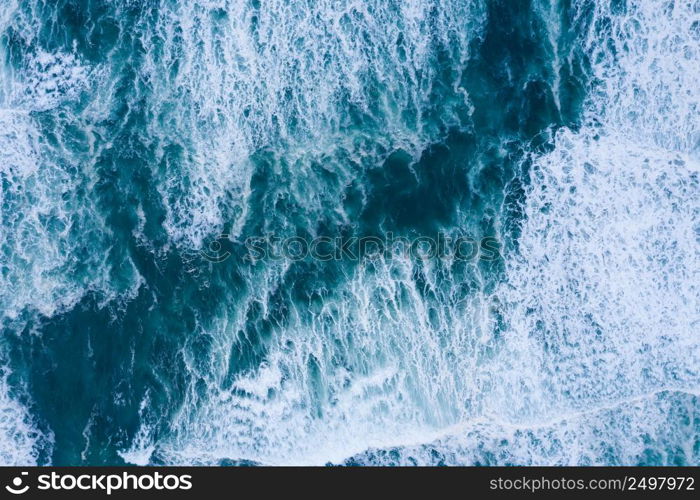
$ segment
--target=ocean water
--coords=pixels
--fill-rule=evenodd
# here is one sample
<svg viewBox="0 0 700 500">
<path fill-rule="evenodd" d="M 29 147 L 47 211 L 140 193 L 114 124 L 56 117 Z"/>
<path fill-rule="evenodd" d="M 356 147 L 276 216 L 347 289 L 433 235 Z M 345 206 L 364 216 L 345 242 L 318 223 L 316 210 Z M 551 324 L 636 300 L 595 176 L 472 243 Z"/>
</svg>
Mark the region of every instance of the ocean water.
<svg viewBox="0 0 700 500">
<path fill-rule="evenodd" d="M 700 465 L 700 20 L 700 0 L 0 0 L 0 464 L 384 465 Z M 299 244 L 360 241 L 438 242 L 434 253 L 383 251 L 298 254 Z M 462 239 L 472 244 L 469 256 L 449 252 Z"/>
</svg>

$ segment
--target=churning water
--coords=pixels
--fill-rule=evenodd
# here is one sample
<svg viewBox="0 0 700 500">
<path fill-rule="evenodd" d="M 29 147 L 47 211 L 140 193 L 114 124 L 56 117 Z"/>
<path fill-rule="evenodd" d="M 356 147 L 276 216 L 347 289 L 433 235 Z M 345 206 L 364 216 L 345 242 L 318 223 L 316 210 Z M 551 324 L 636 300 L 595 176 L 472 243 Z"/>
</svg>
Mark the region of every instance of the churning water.
<svg viewBox="0 0 700 500">
<path fill-rule="evenodd" d="M 6 464 L 700 464 L 700 0 L 0 0 L 0 463 Z M 384 252 L 350 258 L 249 257 L 249 239 L 270 236 L 297 242 L 361 238 L 470 238 L 478 243 L 475 259 Z"/>
</svg>

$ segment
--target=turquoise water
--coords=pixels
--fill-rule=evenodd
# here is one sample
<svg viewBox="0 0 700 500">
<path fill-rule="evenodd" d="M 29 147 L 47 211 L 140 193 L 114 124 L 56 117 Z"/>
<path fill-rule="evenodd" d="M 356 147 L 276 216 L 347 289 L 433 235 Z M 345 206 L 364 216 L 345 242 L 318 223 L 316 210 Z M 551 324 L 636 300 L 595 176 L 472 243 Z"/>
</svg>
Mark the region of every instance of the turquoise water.
<svg viewBox="0 0 700 500">
<path fill-rule="evenodd" d="M 700 2 L 656 0 L 194 0 L 0 0 L 0 464 L 278 464 L 471 465 L 700 464 L 699 220 L 700 170 Z M 388 241 L 418 242 L 410 253 L 398 251 Z M 421 243 L 437 242 L 434 254 L 420 253 Z M 317 252 L 296 252 L 316 241 Z"/>
</svg>

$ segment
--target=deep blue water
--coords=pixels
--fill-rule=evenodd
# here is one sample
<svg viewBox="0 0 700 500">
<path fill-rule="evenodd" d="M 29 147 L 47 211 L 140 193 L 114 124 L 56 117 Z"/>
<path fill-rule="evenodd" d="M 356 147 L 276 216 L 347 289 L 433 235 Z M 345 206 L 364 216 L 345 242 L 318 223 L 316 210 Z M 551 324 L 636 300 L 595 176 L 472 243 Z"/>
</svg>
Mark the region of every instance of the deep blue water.
<svg viewBox="0 0 700 500">
<path fill-rule="evenodd" d="M 195 0 L 0 0 L 0 463 L 7 464 L 519 464 L 700 464 L 700 290 L 700 87 L 700 3 L 696 0 Z"/>
</svg>

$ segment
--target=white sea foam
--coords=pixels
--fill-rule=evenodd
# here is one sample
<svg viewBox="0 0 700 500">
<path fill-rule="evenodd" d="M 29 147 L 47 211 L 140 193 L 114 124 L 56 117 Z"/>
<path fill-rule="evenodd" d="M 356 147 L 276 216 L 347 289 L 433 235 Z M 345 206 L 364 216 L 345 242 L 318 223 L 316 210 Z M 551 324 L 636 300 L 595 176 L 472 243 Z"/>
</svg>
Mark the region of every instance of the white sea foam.
<svg viewBox="0 0 700 500">
<path fill-rule="evenodd" d="M 506 259 L 508 282 L 497 292 L 509 325 L 500 352 L 492 364 L 494 384 L 489 397 L 492 412 L 513 423 L 532 425 L 591 408 L 613 406 L 670 388 L 693 396 L 679 399 L 690 415 L 697 414 L 700 379 L 700 344 L 697 338 L 700 266 L 698 239 L 700 180 L 700 162 L 698 145 L 700 92 L 692 80 L 697 77 L 699 40 L 690 29 L 700 13 L 698 2 L 642 2 L 628 2 L 625 13 L 611 13 L 597 2 L 585 47 L 591 58 L 594 80 L 581 131 L 563 130 L 557 136 L 554 151 L 533 160 L 518 254 Z M 675 399 L 669 395 L 665 402 L 653 396 L 643 405 L 623 405 L 617 418 L 635 423 L 619 429 L 611 413 L 600 424 L 582 423 L 572 430 L 559 456 L 539 455 L 532 463 L 596 463 L 605 461 L 592 451 L 601 441 L 618 450 L 618 463 L 637 463 L 645 450 L 642 437 L 679 424 L 669 421 L 665 406 Z M 692 445 L 698 438 L 698 429 L 691 427 L 667 438 L 666 448 L 682 447 L 687 463 L 697 463 L 699 458 Z M 646 450 L 663 453 L 664 443 L 647 443 Z M 528 453 L 540 453 L 533 444 L 526 444 Z M 596 442 L 580 442 L 586 434 Z"/>
<path fill-rule="evenodd" d="M 698 417 L 698 394 L 663 390 L 628 400 L 618 401 L 614 406 L 594 407 L 580 413 L 562 414 L 554 421 L 542 421 L 529 425 L 504 422 L 496 415 L 489 415 L 474 421 L 465 422 L 446 430 L 443 435 L 431 442 L 380 450 L 370 450 L 352 458 L 356 462 L 376 465 L 405 466 L 428 464 L 452 465 L 475 464 L 504 465 L 533 465 L 544 464 L 562 466 L 573 464 L 587 465 L 634 464 L 641 461 L 674 464 L 683 464 L 690 458 L 692 462 L 697 462 L 697 451 L 693 449 L 697 431 L 693 423 Z"/>
<path fill-rule="evenodd" d="M 205 463 L 225 459 L 246 459 L 269 463 L 321 464 L 355 455 L 367 461 L 409 463 L 633 464 L 643 461 L 697 463 L 700 344 L 697 340 L 700 269 L 698 244 L 699 152 L 698 22 L 699 2 L 629 1 L 625 11 L 612 12 L 603 3 L 577 2 L 575 6 L 592 8 L 591 28 L 581 41 L 590 58 L 593 77 L 581 130 L 560 130 L 552 152 L 532 157 L 522 230 L 516 246 L 506 254 L 506 281 L 491 293 L 485 293 L 478 269 L 470 279 L 457 281 L 435 269 L 423 269 L 424 281 L 418 286 L 410 263 L 380 263 L 373 273 L 360 268 L 334 300 L 308 303 L 316 319 L 302 326 L 299 312 L 292 310 L 290 324 L 276 328 L 264 365 L 236 376 L 230 388 L 224 380 L 231 348 L 245 348 L 244 316 L 222 319 L 212 335 L 217 346 L 206 370 L 192 368 L 197 380 L 172 424 L 173 435 L 156 445 L 162 459 L 180 463 Z M 265 315 L 267 295 L 279 280 L 272 270 L 253 297 Z M 375 450 L 400 447 L 394 455 Z"/>
<path fill-rule="evenodd" d="M 58 104 L 61 94 L 73 94 L 84 84 L 85 71 L 70 54 L 51 54 L 39 52 L 27 62 L 22 73 L 6 64 L 6 54 L 0 48 L 0 74 L 1 78 L 0 101 L 0 232 L 0 326 L 5 327 L 18 318 L 22 311 L 29 308 L 50 316 L 59 309 L 75 302 L 82 292 L 64 272 L 69 258 L 67 234 L 72 223 L 66 207 L 70 200 L 62 195 L 70 193 L 72 185 L 70 175 L 54 162 L 42 160 L 42 150 L 45 146 L 30 111 L 50 109 Z M 42 449 L 51 448 L 51 438 L 42 434 L 36 427 L 26 407 L 18 401 L 8 382 L 9 371 L 4 355 L 0 383 L 0 462 L 4 465 L 36 465 Z M 16 22 L 17 4 L 4 2 L 0 27 L 3 33 Z"/>
<path fill-rule="evenodd" d="M 153 425 L 148 423 L 147 414 L 147 409 L 151 401 L 149 393 L 146 393 L 140 405 L 139 412 L 139 416 L 141 420 L 141 424 L 128 449 L 117 452 L 126 463 L 145 466 L 149 464 L 152 455 L 155 449 L 154 441 L 152 435 L 152 429 Z"/>
<path fill-rule="evenodd" d="M 81 59 L 74 46 L 66 51 L 44 49 L 39 39 L 43 18 L 36 3 L 5 2 L 0 30 L 7 39 L 22 47 L 22 59 L 11 63 L 7 50 L 13 51 L 10 45 L 2 47 L 0 99 L 0 178 L 0 224 L 3 229 L 0 251 L 3 272 L 0 276 L 0 305 L 2 312 L 1 324 L 17 319 L 24 310 L 35 311 L 45 316 L 51 316 L 73 305 L 89 290 L 98 291 L 105 297 L 116 297 L 118 293 L 133 294 L 142 281 L 130 262 L 133 278 L 125 290 L 114 282 L 108 259 L 110 232 L 105 224 L 92 191 L 96 183 L 95 164 L 103 150 L 110 148 L 112 144 L 101 142 L 95 147 L 100 130 L 94 123 L 105 118 L 113 107 L 115 95 L 105 77 L 109 76 L 99 68 L 93 68 Z M 71 107 L 87 90 L 95 90 L 95 101 L 79 112 Z"/>
<path fill-rule="evenodd" d="M 89 194 L 93 181 L 90 166 L 79 149 L 92 147 L 91 131 L 69 107 L 91 83 L 91 68 L 83 62 L 74 50 L 44 50 L 38 40 L 41 17 L 34 9 L 37 4 L 2 1 L 0 8 L 0 32 L 4 42 L 0 49 L 0 228 L 0 326 L 8 336 L 21 332 L 31 315 L 51 316 L 72 306 L 91 289 L 110 296 L 112 286 L 109 266 L 104 261 L 107 257 L 107 232 Z M 11 393 L 7 378 L 3 376 L 0 393 L 2 448 L 0 461 L 3 465 L 36 463 L 40 446 L 51 446 L 50 440 L 34 428 L 26 410 Z M 22 60 L 5 52 L 14 50 L 10 42 L 23 47 Z M 39 119 L 49 115 L 51 126 Z M 4 353 L 4 338 L 0 342 L 0 353 Z"/>
<path fill-rule="evenodd" d="M 0 368 L 0 463 L 4 466 L 15 466 L 38 465 L 42 448 L 50 448 L 53 437 L 43 435 L 38 429 L 27 409 L 11 394 L 7 379 L 10 371 L 5 368 Z"/>
<path fill-rule="evenodd" d="M 338 154 L 350 154 L 360 165 L 368 158 L 373 167 L 385 152 L 400 147 L 416 153 L 437 136 L 438 126 L 421 117 L 428 109 L 440 67 L 436 61 L 438 43 L 450 48 L 442 67 L 453 64 L 452 96 L 445 96 L 440 115 L 445 124 L 457 123 L 456 113 L 468 98 L 459 84 L 461 62 L 469 56 L 468 43 L 478 30 L 475 2 L 462 0 L 398 1 L 316 0 L 291 2 L 280 0 L 260 2 L 218 0 L 166 3 L 153 21 L 149 15 L 143 21 L 145 55 L 144 72 L 153 90 L 152 117 L 148 136 L 157 142 L 164 181 L 159 187 L 169 215 L 165 225 L 174 241 L 197 247 L 238 210 L 239 222 L 245 217 L 252 167 L 248 158 L 255 152 L 266 151 L 276 157 L 276 173 L 309 212 L 334 209 L 307 185 L 317 183 L 311 163 L 327 164 L 347 184 L 356 175 L 334 157 Z M 352 126 L 352 114 L 365 116 L 363 127 Z M 364 138 L 369 128 L 373 144 Z M 186 148 L 179 157 L 176 145 Z"/>
</svg>

